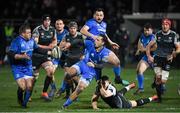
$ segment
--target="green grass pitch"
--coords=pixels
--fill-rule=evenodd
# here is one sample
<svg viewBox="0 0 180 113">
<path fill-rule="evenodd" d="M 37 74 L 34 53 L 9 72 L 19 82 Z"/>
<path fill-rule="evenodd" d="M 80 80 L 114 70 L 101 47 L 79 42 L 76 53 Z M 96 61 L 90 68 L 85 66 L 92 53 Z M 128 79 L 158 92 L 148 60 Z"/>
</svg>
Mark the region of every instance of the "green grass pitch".
<svg viewBox="0 0 180 113">
<path fill-rule="evenodd" d="M 10 67 L 8 67 L 10 66 L 0 67 L 0 112 L 68 112 L 75 113 L 79 112 L 83 113 L 90 112 L 104 112 L 102 113 L 109 112 L 180 112 L 180 95 L 178 95 L 177 90 L 179 84 L 180 86 L 180 70 L 176 69 L 171 69 L 169 79 L 166 85 L 167 90 L 163 96 L 163 100 L 162 104 L 153 102 L 145 105 L 141 107 L 130 109 L 112 109 L 109 107 L 100 99 L 98 105 L 101 109 L 98 111 L 93 110 L 91 106 L 91 98 L 93 93 L 95 89 L 96 84 L 95 80 L 93 80 L 89 87 L 81 94 L 80 93 L 79 99 L 78 101 L 73 103 L 67 110 L 58 110 L 62 105 L 65 101 L 65 99 L 63 99 L 64 95 L 60 98 L 59 99 L 55 99 L 51 102 L 46 102 L 40 98 L 41 91 L 42 91 L 45 74 L 43 70 L 40 70 L 40 75 L 33 92 L 32 98 L 32 102 L 28 102 L 28 108 L 24 109 L 19 106 L 17 102 L 17 98 L 16 94 L 17 86 L 15 81 L 13 78 Z M 155 90 L 151 88 L 151 84 L 153 80 L 153 75 L 154 75 L 152 70 L 148 69 L 145 73 L 145 89 L 144 93 L 136 96 L 132 94 L 134 93 L 136 88 L 130 91 L 125 95 L 129 99 L 137 99 L 151 96 L 155 94 Z M 136 72 L 135 68 L 127 68 L 123 69 L 121 74 L 122 78 L 123 78 L 130 81 L 131 82 L 136 82 L 137 84 L 136 76 Z M 63 77 L 63 72 L 61 68 L 58 68 L 58 69 L 55 74 L 56 82 L 56 86 L 59 88 L 61 82 Z M 113 83 L 114 77 L 114 76 L 111 68 L 104 68 L 103 70 L 103 74 L 105 74 L 109 75 L 111 79 Z M 117 84 L 114 85 L 119 89 L 120 89 L 124 86 Z"/>
</svg>

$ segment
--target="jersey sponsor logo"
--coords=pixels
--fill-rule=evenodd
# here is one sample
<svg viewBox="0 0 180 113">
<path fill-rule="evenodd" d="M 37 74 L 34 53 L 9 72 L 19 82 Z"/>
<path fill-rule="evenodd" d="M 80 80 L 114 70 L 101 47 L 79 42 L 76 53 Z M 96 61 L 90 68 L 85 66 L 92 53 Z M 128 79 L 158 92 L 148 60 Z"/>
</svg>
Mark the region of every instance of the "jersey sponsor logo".
<svg viewBox="0 0 180 113">
<path fill-rule="evenodd" d="M 169 40 L 172 40 L 172 37 L 169 37 Z"/>
<path fill-rule="evenodd" d="M 44 33 L 42 31 L 41 36 L 44 36 Z"/>
<path fill-rule="evenodd" d="M 50 32 L 51 35 L 53 35 L 53 32 Z"/>
<path fill-rule="evenodd" d="M 94 57 L 94 53 L 91 53 L 91 56 Z"/>
<path fill-rule="evenodd" d="M 16 74 L 16 77 L 19 78 L 21 76 L 18 74 Z"/>
<path fill-rule="evenodd" d="M 67 39 L 68 42 L 70 42 L 70 39 Z"/>
</svg>

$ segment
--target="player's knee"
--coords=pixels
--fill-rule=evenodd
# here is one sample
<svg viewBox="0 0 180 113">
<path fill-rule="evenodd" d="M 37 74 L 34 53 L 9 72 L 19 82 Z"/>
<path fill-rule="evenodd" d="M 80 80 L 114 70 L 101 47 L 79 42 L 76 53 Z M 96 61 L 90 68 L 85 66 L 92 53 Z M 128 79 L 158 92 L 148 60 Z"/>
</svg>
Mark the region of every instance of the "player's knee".
<svg viewBox="0 0 180 113">
<path fill-rule="evenodd" d="M 137 73 L 138 75 L 142 75 L 143 73 L 143 71 L 139 69 L 138 68 Z"/>
<path fill-rule="evenodd" d="M 52 68 L 48 68 L 47 70 L 46 68 L 46 74 L 50 77 L 52 77 L 54 73 L 54 70 Z"/>
<path fill-rule="evenodd" d="M 161 84 L 162 80 L 161 81 L 161 76 L 159 75 L 157 76 L 156 77 L 156 84 Z"/>
<path fill-rule="evenodd" d="M 34 85 L 30 84 L 25 88 L 30 91 L 31 91 L 33 86 Z"/>
<path fill-rule="evenodd" d="M 77 72 L 75 68 L 70 68 L 67 72 L 68 75 L 72 76 L 77 74 Z"/>
<path fill-rule="evenodd" d="M 26 90 L 26 86 L 24 85 L 23 85 L 18 86 L 22 89 L 21 90 L 25 91 Z"/>
<path fill-rule="evenodd" d="M 114 62 L 115 67 L 116 66 L 120 66 L 120 60 L 119 59 L 115 59 Z"/>
</svg>

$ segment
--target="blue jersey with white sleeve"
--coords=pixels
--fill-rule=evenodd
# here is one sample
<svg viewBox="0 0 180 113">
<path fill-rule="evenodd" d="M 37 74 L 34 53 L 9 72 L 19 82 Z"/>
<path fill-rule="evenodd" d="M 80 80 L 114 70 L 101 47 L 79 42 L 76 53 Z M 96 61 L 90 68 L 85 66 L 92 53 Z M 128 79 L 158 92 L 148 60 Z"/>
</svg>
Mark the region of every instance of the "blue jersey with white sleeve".
<svg viewBox="0 0 180 113">
<path fill-rule="evenodd" d="M 89 30 L 88 31 L 94 35 L 97 35 L 95 36 L 102 34 L 106 34 L 106 31 L 107 25 L 103 20 L 101 23 L 97 22 L 94 18 L 90 19 L 84 24 L 89 27 Z M 91 39 L 93 38 L 91 37 L 86 37 Z"/>
</svg>

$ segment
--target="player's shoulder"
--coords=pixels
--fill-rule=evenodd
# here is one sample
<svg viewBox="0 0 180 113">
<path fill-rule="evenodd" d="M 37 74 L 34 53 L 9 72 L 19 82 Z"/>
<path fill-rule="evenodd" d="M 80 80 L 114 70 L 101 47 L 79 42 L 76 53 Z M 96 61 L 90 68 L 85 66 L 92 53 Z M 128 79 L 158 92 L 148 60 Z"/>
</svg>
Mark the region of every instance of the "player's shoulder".
<svg viewBox="0 0 180 113">
<path fill-rule="evenodd" d="M 101 23 L 102 25 L 106 25 L 108 24 L 104 21 L 102 21 Z"/>
<path fill-rule="evenodd" d="M 150 34 L 151 39 L 152 38 L 155 38 L 155 34 Z"/>
<path fill-rule="evenodd" d="M 176 35 L 176 32 L 172 30 L 170 30 L 170 33 L 174 35 Z"/>
<path fill-rule="evenodd" d="M 19 44 L 17 43 L 22 42 L 22 40 L 21 36 L 18 36 L 12 40 L 12 44 L 13 43 Z"/>
<path fill-rule="evenodd" d="M 65 28 L 63 32 L 66 34 L 70 32 L 66 29 Z"/>
<path fill-rule="evenodd" d="M 86 24 L 96 24 L 98 22 L 93 18 L 88 20 L 87 19 Z"/>
<path fill-rule="evenodd" d="M 87 22 L 96 22 L 94 18 L 90 18 L 92 19 L 88 19 Z"/>
<path fill-rule="evenodd" d="M 162 35 L 162 32 L 164 31 L 160 30 L 156 32 L 155 35 Z"/>
<path fill-rule="evenodd" d="M 55 27 L 53 26 L 49 26 L 49 29 L 51 29 L 55 30 Z"/>
<path fill-rule="evenodd" d="M 38 30 L 41 29 L 42 29 L 42 25 L 38 25 L 40 26 L 35 27 L 33 31 L 33 32 Z"/>
</svg>

